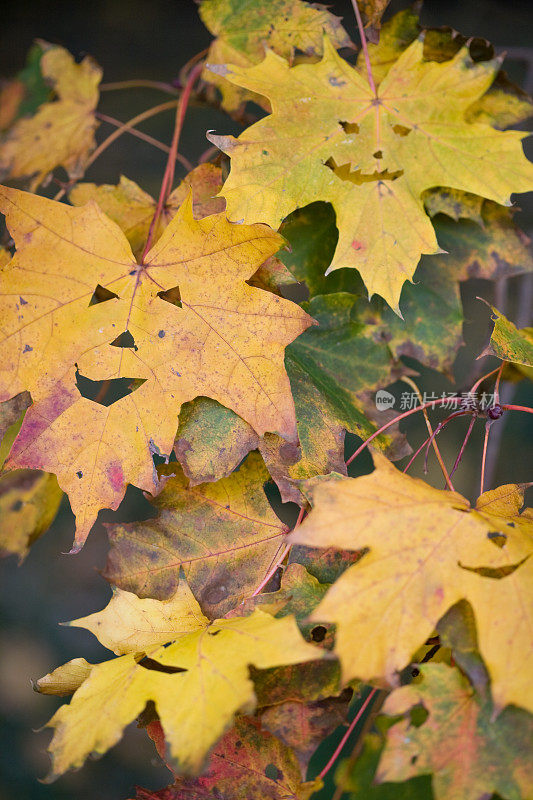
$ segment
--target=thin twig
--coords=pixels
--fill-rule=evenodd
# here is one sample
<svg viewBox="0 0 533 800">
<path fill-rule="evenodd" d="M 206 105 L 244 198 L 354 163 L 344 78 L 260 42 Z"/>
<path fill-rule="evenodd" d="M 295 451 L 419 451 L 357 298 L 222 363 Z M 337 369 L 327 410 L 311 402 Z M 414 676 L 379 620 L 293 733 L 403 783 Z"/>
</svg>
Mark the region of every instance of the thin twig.
<svg viewBox="0 0 533 800">
<path fill-rule="evenodd" d="M 501 404 L 501 408 L 505 410 L 509 410 L 522 411 L 533 414 L 533 408 L 528 407 L 519 405 L 509 404 Z"/>
<path fill-rule="evenodd" d="M 377 436 L 378 436 L 390 427 L 403 419 L 421 411 L 425 408 L 429 408 L 438 405 L 449 402 L 449 398 L 437 398 L 439 399 L 432 400 L 417 407 L 404 412 L 386 423 L 365 440 L 349 458 L 345 462 L 347 467 Z"/>
<path fill-rule="evenodd" d="M 495 383 L 493 395 L 494 395 L 494 400 L 493 404 L 498 405 L 500 400 L 499 389 L 500 381 L 505 362 L 502 362 L 498 370 L 498 371 Z"/>
<path fill-rule="evenodd" d="M 176 107 L 178 101 L 172 100 L 155 106 L 137 115 L 121 125 L 121 127 L 116 130 L 99 145 L 89 158 L 86 164 L 86 168 L 90 166 L 111 144 L 123 134 L 140 123 L 158 114 Z"/>
<path fill-rule="evenodd" d="M 139 131 L 134 128 L 130 128 L 126 132 L 153 145 L 155 147 L 168 154 L 170 151 L 170 147 L 162 142 L 141 131 Z M 122 121 L 107 115 L 100 112 L 96 112 L 95 116 L 102 121 L 103 121 L 116 127 L 120 127 L 123 125 Z"/>
<path fill-rule="evenodd" d="M 204 151 L 201 155 L 198 160 L 198 164 L 206 163 L 212 156 L 216 155 L 221 151 L 215 146 L 211 146 Z"/>
<path fill-rule="evenodd" d="M 373 76 L 366 38 L 357 0 L 352 0 L 352 3 L 356 18 L 362 46 L 365 62 L 369 84 L 373 94 L 377 97 L 376 87 Z"/>
<path fill-rule="evenodd" d="M 477 417 L 476 414 L 472 414 L 470 422 L 463 442 L 452 469 L 450 474 L 453 476 L 461 460 L 467 443 L 470 437 L 475 421 Z"/>
<path fill-rule="evenodd" d="M 173 185 L 175 172 L 175 167 L 180 137 L 186 113 L 194 83 L 199 77 L 203 69 L 203 62 L 195 64 L 188 77 L 187 82 L 180 97 L 176 113 L 176 120 L 173 138 L 171 145 L 169 161 L 167 167 L 169 175 L 167 180 L 165 202 L 170 193 Z"/>
<path fill-rule="evenodd" d="M 174 131 L 167 163 L 163 177 L 159 196 L 157 206 L 151 221 L 145 246 L 142 253 L 141 262 L 143 262 L 152 245 L 154 235 L 164 206 L 170 193 L 174 179 L 175 166 L 179 142 L 185 116 L 188 104 L 194 83 L 199 76 L 203 68 L 203 64 L 198 64 L 192 69 L 188 78 L 187 83 L 177 104 Z"/>
<path fill-rule="evenodd" d="M 489 435 L 492 424 L 492 420 L 487 420 L 485 428 L 485 432 L 483 448 L 481 467 L 480 491 L 480 495 L 482 495 L 484 491 L 485 473 L 485 469 L 487 450 Z"/>
<path fill-rule="evenodd" d="M 158 90 L 178 96 L 179 90 L 171 84 L 159 81 L 140 79 L 132 79 L 134 80 L 129 80 L 105 83 L 99 86 L 100 91 L 110 91 L 137 88 L 149 88 Z"/>
<path fill-rule="evenodd" d="M 85 164 L 85 172 L 106 149 L 123 134 L 129 131 L 136 125 L 153 116 L 164 111 L 175 108 L 177 101 L 170 101 L 148 109 L 124 123 L 105 139 L 93 152 Z M 75 180 L 69 182 L 55 195 L 53 199 L 58 201 L 79 181 Z"/>
<path fill-rule="evenodd" d="M 476 381 L 473 385 L 470 390 L 470 394 L 474 394 L 480 384 L 486 379 L 497 373 L 499 371 L 500 367 L 498 367 L 484 375 Z"/>
<path fill-rule="evenodd" d="M 435 437 L 433 437 L 432 442 L 433 448 L 446 482 L 447 488 L 454 492 L 454 488 L 451 482 L 450 476 L 446 468 Z M 420 403 L 423 404 L 423 399 L 418 387 L 412 379 L 407 376 L 403 376 L 402 381 L 413 387 L 417 395 Z M 430 438 L 433 436 L 433 430 L 426 409 L 424 409 L 423 413 Z M 415 455 L 416 456 L 418 454 L 418 450 Z M 411 463 L 410 460 L 408 467 Z"/>
<path fill-rule="evenodd" d="M 403 471 L 405 473 L 407 472 L 412 464 L 416 458 L 420 453 L 425 446 L 430 442 L 431 433 L 422 443 L 412 456 Z"/>
<path fill-rule="evenodd" d="M 372 727 L 375 719 L 378 715 L 388 694 L 386 690 L 381 689 L 375 698 L 371 708 L 365 719 L 361 728 L 360 733 L 351 754 L 345 762 L 344 774 L 345 778 L 350 773 L 353 766 L 356 762 L 362 749 L 366 735 Z M 340 800 L 345 791 L 344 782 L 339 781 L 334 794 L 331 800 Z"/>
<path fill-rule="evenodd" d="M 355 727 L 369 704 L 378 690 L 377 688 L 373 688 L 358 711 L 356 715 L 348 727 L 346 731 L 326 765 L 320 772 L 317 777 L 319 779 L 323 779 L 330 770 L 334 764 Z"/>
<path fill-rule="evenodd" d="M 454 412 L 447 417 L 441 422 L 438 425 L 433 433 L 430 437 L 428 442 L 426 446 L 426 451 L 424 465 L 424 472 L 427 473 L 428 469 L 428 462 L 429 448 L 432 442 L 435 438 L 448 423 L 453 419 L 466 413 L 462 410 L 459 411 Z M 451 491 L 454 491 L 453 487 Z"/>
<path fill-rule="evenodd" d="M 268 571 L 265 577 L 259 585 L 253 592 L 252 597 L 257 596 L 268 583 L 281 565 L 291 549 L 292 544 L 286 544 L 282 551 L 280 556 L 276 558 L 274 564 Z M 294 531 L 301 523 L 305 514 L 305 509 L 301 507 L 298 517 L 292 530 Z"/>
</svg>

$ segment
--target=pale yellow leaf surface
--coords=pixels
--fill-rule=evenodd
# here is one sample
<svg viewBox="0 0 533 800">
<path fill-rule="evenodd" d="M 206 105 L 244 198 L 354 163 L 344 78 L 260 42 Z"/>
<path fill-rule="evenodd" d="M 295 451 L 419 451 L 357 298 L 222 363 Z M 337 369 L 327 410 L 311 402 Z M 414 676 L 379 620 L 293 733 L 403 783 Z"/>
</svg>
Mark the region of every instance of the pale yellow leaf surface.
<svg viewBox="0 0 533 800">
<path fill-rule="evenodd" d="M 203 615 L 186 581 L 180 580 L 176 592 L 170 600 L 162 601 L 149 598 L 141 599 L 133 593 L 119 589 L 114 589 L 113 596 L 108 605 L 101 611 L 70 622 L 69 626 L 85 628 L 93 633 L 103 645 L 118 655 L 129 653 L 148 652 L 155 647 L 165 644 L 208 624 L 209 620 Z"/>
<path fill-rule="evenodd" d="M 119 225 L 125 234 L 135 254 L 140 254 L 145 246 L 151 222 L 156 210 L 156 201 L 133 181 L 122 175 L 117 185 L 108 184 L 79 183 L 70 191 L 69 198 L 73 206 L 82 206 L 91 200 L 95 201 L 103 212 Z M 164 206 L 153 236 L 154 244 L 176 213 L 179 207 L 186 199 L 190 188 L 193 193 L 193 214 L 198 218 L 223 211 L 225 206 L 224 198 L 216 197 L 222 185 L 220 168 L 210 164 L 201 164 L 190 172 L 169 196 Z"/>
<path fill-rule="evenodd" d="M 249 664 L 261 669 L 310 661 L 323 657 L 323 652 L 304 641 L 292 616 L 276 619 L 261 610 L 256 610 L 249 616 L 209 621 L 203 617 L 192 595 L 182 593 L 169 602 L 152 601 L 162 607 L 161 611 L 150 609 L 156 627 L 161 624 L 153 637 L 147 636 L 146 601 L 126 598 L 130 608 L 124 611 L 124 597 L 111 600 L 112 611 L 101 617 L 104 642 L 116 645 L 117 652 L 147 641 L 150 645 L 148 663 L 142 661 L 145 651 L 127 653 L 117 658 L 92 667 L 88 676 L 76 691 L 70 703 L 61 707 L 48 723 L 55 730 L 50 749 L 53 761 L 51 779 L 70 769 L 79 767 L 90 753 L 103 753 L 120 739 L 124 727 L 140 714 L 149 700 L 154 702 L 164 731 L 170 757 L 176 762 L 181 773 L 198 773 L 210 749 L 229 726 L 238 711 L 252 712 L 256 703 L 253 684 L 249 676 Z M 73 671 L 71 662 L 40 681 L 36 687 L 55 688 L 76 683 L 80 665 Z M 179 637 L 167 647 L 154 646 L 157 639 L 162 643 L 173 629 Z M 192 621 L 191 610 L 196 617 L 196 628 L 185 631 Z M 94 631 L 97 614 L 92 616 L 87 627 Z M 150 668 L 154 661 L 167 668 L 163 671 Z"/>
<path fill-rule="evenodd" d="M 101 507 L 117 508 L 129 482 L 156 495 L 159 486 L 152 455 L 172 452 L 180 406 L 198 396 L 208 396 L 236 412 L 261 436 L 268 430 L 295 442 L 297 434 L 294 405 L 284 363 L 284 348 L 311 324 L 311 318 L 296 304 L 245 283 L 284 242 L 279 235 L 261 225 L 233 225 L 221 214 L 194 220 L 190 195 L 141 264 L 136 263 L 124 233 L 92 202 L 78 209 L 6 187 L 0 189 L 0 203 L 18 250 L 10 263 L 0 271 L 0 315 L 4 327 L 0 339 L 0 402 L 28 389 L 33 400 L 5 466 L 10 469 L 24 467 L 55 473 L 62 489 L 68 493 L 77 523 L 76 546 L 82 545 Z M 125 379 L 133 391 L 107 406 L 81 396 L 76 380 L 78 374 L 93 381 Z M 90 303 L 98 286 L 108 292 L 104 302 Z M 170 289 L 179 294 L 178 304 L 165 300 Z M 126 332 L 134 339 L 131 343 L 116 341 Z"/>
<path fill-rule="evenodd" d="M 34 687 L 39 693 L 60 696 L 66 696 L 74 693 L 90 675 L 93 665 L 89 663 L 83 658 L 76 658 L 59 667 L 52 672 L 36 681 Z"/>
<path fill-rule="evenodd" d="M 432 224 L 423 207 L 422 192 L 439 185 L 479 195 L 508 206 L 511 192 L 524 192 L 533 188 L 533 166 L 525 158 L 521 144 L 524 132 L 495 130 L 489 124 L 465 121 L 466 110 L 489 89 L 500 65 L 497 60 L 474 63 L 465 46 L 451 60 L 440 63 L 423 60 L 423 40 L 415 40 L 396 60 L 374 94 L 366 77 L 341 58 L 326 36 L 323 57 L 319 63 L 290 66 L 287 61 L 269 50 L 263 62 L 247 69 L 231 65 L 218 69 L 230 81 L 270 98 L 273 113 L 246 129 L 238 138 L 208 134 L 209 139 L 232 158 L 231 172 L 222 190 L 231 220 L 260 221 L 276 228 L 292 210 L 318 200 L 330 202 L 336 211 L 339 240 L 327 273 L 340 268 L 358 268 L 370 295 L 378 293 L 396 310 L 404 281 L 411 280 L 421 255 L 440 252 Z"/>
<path fill-rule="evenodd" d="M 503 542 L 506 561 L 508 565 L 517 563 L 533 553 L 533 509 L 529 507 L 524 508 L 524 493 L 529 484 L 506 484 L 486 492 L 478 498 L 474 512 L 487 524 L 493 534 L 500 534 L 504 537 Z"/>
<path fill-rule="evenodd" d="M 87 55 L 78 65 L 67 50 L 59 46 L 47 45 L 40 64 L 43 77 L 54 89 L 56 97 L 53 101 L 43 103 L 33 117 L 20 119 L 13 125 L 0 145 L 0 181 L 15 178 L 32 178 L 31 188 L 35 189 L 55 167 L 62 166 L 72 179 L 83 176 L 86 160 L 95 146 L 94 133 L 97 123 L 94 112 L 98 102 L 99 94 L 98 88 L 102 75 L 100 67 Z"/>
<path fill-rule="evenodd" d="M 468 598 L 473 607 L 478 610 L 485 609 L 486 613 L 476 613 L 476 623 L 478 646 L 491 676 L 491 690 L 494 703 L 498 711 L 507 705 L 516 705 L 526 708 L 533 714 L 533 690 L 531 682 L 533 671 L 533 555 L 508 575 L 499 579 L 472 575 Z"/>
<path fill-rule="evenodd" d="M 362 559 L 347 569 L 333 585 L 311 616 L 312 621 L 333 622 L 337 625 L 336 651 L 342 663 L 344 679 L 379 680 L 392 685 L 398 680 L 398 672 L 408 664 L 415 650 L 424 643 L 447 610 L 462 598 L 471 601 L 478 622 L 489 624 L 499 615 L 505 620 L 523 612 L 519 603 L 498 611 L 497 602 L 499 581 L 491 579 L 492 591 L 486 599 L 480 597 L 479 582 L 486 580 L 463 566 L 496 568 L 509 564 L 508 545 L 497 547 L 490 536 L 495 530 L 494 523 L 471 509 L 468 501 L 459 494 L 436 489 L 399 471 L 382 456 L 374 455 L 376 471 L 362 477 L 308 482 L 313 511 L 290 538 L 293 542 L 315 547 L 332 547 L 351 550 L 369 549 Z M 498 529 L 504 527 L 508 536 L 512 530 L 500 517 Z M 481 655 L 486 655 L 480 642 Z M 511 546 L 511 555 L 517 551 Z"/>
</svg>

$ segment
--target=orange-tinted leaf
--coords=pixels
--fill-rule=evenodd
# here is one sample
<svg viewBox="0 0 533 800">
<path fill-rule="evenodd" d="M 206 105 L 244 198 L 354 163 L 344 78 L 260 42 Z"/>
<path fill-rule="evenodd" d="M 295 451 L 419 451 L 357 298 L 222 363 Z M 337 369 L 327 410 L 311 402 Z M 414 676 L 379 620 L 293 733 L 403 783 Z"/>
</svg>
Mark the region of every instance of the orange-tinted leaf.
<svg viewBox="0 0 533 800">
<path fill-rule="evenodd" d="M 495 793 L 507 800 L 522 800 L 533 793 L 533 717 L 524 711 L 509 706 L 494 722 L 491 718 L 491 705 L 481 705 L 467 681 L 458 670 L 441 664 L 421 665 L 422 680 L 394 691 L 386 701 L 382 711 L 391 715 L 404 715 L 405 719 L 389 729 L 386 746 L 376 775 L 380 781 L 404 781 L 418 775 L 431 773 L 435 800 L 483 800 Z M 410 718 L 410 713 L 421 704 L 428 714 L 423 724 L 416 724 Z"/>
<path fill-rule="evenodd" d="M 152 455 L 171 453 L 181 404 L 198 396 L 209 396 L 241 415 L 260 436 L 270 430 L 294 442 L 297 434 L 294 407 L 284 363 L 284 348 L 312 322 L 297 305 L 245 283 L 282 242 L 279 236 L 263 226 L 231 225 L 222 214 L 194 221 L 191 199 L 184 204 L 141 264 L 135 261 L 123 232 L 92 203 L 78 209 L 4 187 L 0 197 L 18 251 L 9 265 L 0 272 L 0 306 L 4 331 L 0 346 L 0 399 L 7 399 L 28 388 L 35 403 L 27 413 L 7 465 L 42 469 L 56 474 L 77 516 L 77 545 L 81 547 L 101 507 L 117 508 L 129 482 L 155 494 L 159 487 Z M 93 400 L 79 394 L 79 376 L 95 381 L 117 381 L 118 396 Z"/>
<path fill-rule="evenodd" d="M 321 786 L 317 783 L 303 783 L 295 753 L 289 747 L 262 727 L 259 720 L 243 716 L 237 718 L 234 727 L 223 736 L 211 754 L 206 773 L 198 778 L 190 779 L 178 777 L 173 785 L 156 792 L 137 788 L 136 800 L 194 800 L 211 797 L 223 800 L 306 800 Z"/>
</svg>

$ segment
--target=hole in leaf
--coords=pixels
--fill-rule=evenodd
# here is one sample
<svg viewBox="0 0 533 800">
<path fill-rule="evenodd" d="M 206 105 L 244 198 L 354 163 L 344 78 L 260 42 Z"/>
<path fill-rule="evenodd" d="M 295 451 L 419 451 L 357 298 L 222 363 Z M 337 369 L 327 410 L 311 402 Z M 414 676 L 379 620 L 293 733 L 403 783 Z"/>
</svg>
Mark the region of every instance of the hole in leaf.
<svg viewBox="0 0 533 800">
<path fill-rule="evenodd" d="M 318 625 L 312 629 L 311 633 L 311 637 L 313 641 L 318 642 L 322 642 L 326 636 L 327 630 L 324 626 Z"/>
<path fill-rule="evenodd" d="M 76 385 L 82 397 L 86 398 L 103 406 L 108 407 L 114 403 L 135 391 L 144 383 L 146 379 L 134 378 L 120 378 L 101 381 L 94 381 L 84 376 L 76 369 Z"/>
<path fill-rule="evenodd" d="M 337 165 L 333 158 L 329 158 L 325 163 L 325 166 L 329 167 L 339 179 L 358 185 L 369 182 L 382 182 L 395 180 L 403 175 L 403 170 L 399 170 L 394 172 L 389 172 L 388 170 L 380 171 L 375 171 L 369 174 L 362 173 L 362 170 L 350 171 L 350 164 Z"/>
<path fill-rule="evenodd" d="M 163 300 L 172 304 L 178 307 L 182 308 L 182 304 L 179 286 L 175 286 L 165 291 L 161 291 L 156 294 Z"/>
<path fill-rule="evenodd" d="M 357 123 L 351 123 L 344 121 L 339 121 L 339 123 L 343 129 L 347 134 L 355 133 L 359 133 L 360 128 Z"/>
<path fill-rule="evenodd" d="M 494 544 L 500 548 L 503 548 L 507 540 L 507 536 L 501 532 L 496 531 L 494 532 L 488 532 L 487 536 Z"/>
<path fill-rule="evenodd" d="M 115 293 L 98 284 L 95 289 L 91 298 L 89 305 L 90 306 L 110 300 L 118 298 L 118 295 Z"/>
<path fill-rule="evenodd" d="M 148 657 L 144 657 L 138 664 L 140 666 L 146 669 L 160 672 L 168 674 L 173 674 L 187 672 L 187 669 L 168 665 L 164 665 L 157 661 Z"/>
<path fill-rule="evenodd" d="M 112 343 L 111 341 L 111 346 L 123 348 L 132 348 L 136 351 L 138 349 L 136 345 L 133 337 L 131 333 L 127 330 L 119 335 Z"/>
<path fill-rule="evenodd" d="M 393 132 L 397 135 L 404 137 L 408 135 L 411 131 L 412 129 L 409 128 L 405 126 L 398 124 L 397 124 L 392 127 Z"/>
</svg>

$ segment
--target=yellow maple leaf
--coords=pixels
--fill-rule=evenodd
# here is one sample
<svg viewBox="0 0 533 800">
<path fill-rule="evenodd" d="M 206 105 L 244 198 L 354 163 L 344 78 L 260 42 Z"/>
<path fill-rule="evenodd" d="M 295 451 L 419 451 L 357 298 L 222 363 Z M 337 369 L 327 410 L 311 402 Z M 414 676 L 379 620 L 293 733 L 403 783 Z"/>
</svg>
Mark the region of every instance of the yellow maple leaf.
<svg viewBox="0 0 533 800">
<path fill-rule="evenodd" d="M 3 329 L 0 341 L 0 402 L 27 388 L 33 399 L 5 467 L 24 467 L 56 473 L 60 487 L 68 493 L 77 521 L 76 546 L 82 545 L 100 508 L 119 506 L 128 481 L 156 495 L 159 484 L 153 462 L 153 453 L 171 453 L 181 404 L 198 396 L 209 396 L 242 416 L 261 436 L 268 430 L 295 442 L 297 436 L 294 406 L 284 363 L 284 347 L 311 324 L 311 318 L 293 302 L 247 285 L 246 280 L 284 243 L 280 236 L 263 226 L 233 225 L 221 214 L 194 220 L 190 195 L 141 265 L 136 262 L 123 232 L 92 203 L 78 209 L 6 187 L 0 189 L 0 204 L 18 249 L 12 261 L 0 273 L 0 313 Z M 80 375 L 94 381 L 122 379 L 132 391 L 124 395 L 101 404 L 81 395 L 77 383 Z"/>
<path fill-rule="evenodd" d="M 318 200 L 331 202 L 336 212 L 339 240 L 327 273 L 343 267 L 358 268 L 370 294 L 381 294 L 396 311 L 403 282 L 411 279 L 421 255 L 440 252 L 433 226 L 424 210 L 421 193 L 436 186 L 446 186 L 479 195 L 508 206 L 511 192 L 525 192 L 533 187 L 533 166 L 525 159 L 520 142 L 527 134 L 517 131 L 497 131 L 486 123 L 465 121 L 468 108 L 489 89 L 500 65 L 497 59 L 474 64 L 465 46 L 450 60 L 442 63 L 423 61 L 423 40 L 417 39 L 399 56 L 374 93 L 367 79 L 340 57 L 326 36 L 323 57 L 320 63 L 291 66 L 270 50 L 262 63 L 247 69 L 231 65 L 216 69 L 232 82 L 269 97 L 273 113 L 245 130 L 238 138 L 208 134 L 209 139 L 232 158 L 231 172 L 222 190 L 231 220 L 262 221 L 276 228 L 292 210 Z"/>
<path fill-rule="evenodd" d="M 217 37 L 210 46 L 207 58 L 209 64 L 235 63 L 244 68 L 262 60 L 267 46 L 280 55 L 292 60 L 295 50 L 303 51 L 307 56 L 322 55 L 323 31 L 326 30 L 337 47 L 353 47 L 352 42 L 340 23 L 340 19 L 324 8 L 299 0 L 258 0 L 252 4 L 244 0 L 202 0 L 199 11 L 202 20 L 211 33 Z M 265 100 L 253 92 L 248 92 L 226 80 L 223 76 L 204 70 L 202 77 L 220 90 L 222 97 L 222 106 L 229 112 L 235 112 L 248 100 L 253 100 L 264 106 Z"/>
<path fill-rule="evenodd" d="M 84 205 L 91 200 L 95 200 L 103 212 L 119 225 L 124 232 L 135 254 L 141 253 L 146 242 L 151 222 L 156 210 L 156 201 L 133 181 L 122 175 L 118 185 L 97 185 L 93 183 L 78 183 L 69 193 L 70 202 L 76 206 Z M 189 190 L 193 190 L 193 211 L 196 218 L 223 211 L 225 206 L 224 198 L 216 197 L 222 185 L 221 169 L 212 164 L 205 163 L 193 169 L 170 194 L 163 208 L 153 239 L 154 244 L 186 198 Z"/>
<path fill-rule="evenodd" d="M 117 658 L 97 665 L 90 665 L 82 659 L 72 661 L 37 682 L 36 690 L 63 695 L 70 688 L 76 690 L 73 699 L 57 711 L 48 724 L 55 729 L 50 748 L 53 760 L 51 780 L 69 769 L 79 767 L 90 753 L 104 753 L 120 739 L 124 727 L 140 714 L 149 700 L 155 703 L 172 757 L 183 774 L 199 772 L 211 747 L 231 724 L 238 711 L 252 712 L 256 703 L 253 684 L 249 676 L 249 664 L 261 669 L 318 660 L 324 652 L 304 641 L 292 616 L 276 619 L 258 608 L 249 616 L 209 621 L 203 615 L 186 582 L 182 579 L 174 597 L 167 601 L 141 600 L 131 593 L 117 590 L 104 611 L 70 623 L 94 632 L 103 644 L 121 655 Z"/>
<path fill-rule="evenodd" d="M 15 178 L 32 178 L 30 186 L 33 191 L 55 167 L 62 165 L 72 179 L 83 176 L 85 162 L 95 146 L 94 133 L 97 123 L 94 112 L 98 102 L 99 94 L 98 88 L 102 75 L 100 67 L 89 57 L 85 57 L 81 63 L 77 64 L 71 54 L 62 47 L 40 43 L 45 49 L 40 64 L 43 77 L 54 89 L 56 96 L 52 101 L 43 103 L 33 117 L 20 119 L 13 125 L 0 145 L 0 181 Z"/>
<path fill-rule="evenodd" d="M 333 622 L 337 625 L 336 651 L 342 663 L 344 679 L 379 680 L 394 684 L 416 650 L 430 636 L 438 621 L 452 605 L 463 599 L 471 602 L 479 626 L 493 626 L 499 614 L 495 604 L 501 587 L 511 603 L 512 587 L 510 576 L 499 580 L 485 578 L 468 568 L 508 566 L 519 553 L 528 529 L 530 540 L 533 521 L 529 513 L 521 522 L 519 549 L 511 539 L 517 517 L 514 500 L 508 502 L 515 510 L 511 516 L 502 516 L 502 509 L 507 502 L 502 491 L 491 504 L 484 495 L 480 499 L 480 511 L 471 509 L 467 500 L 458 493 L 438 490 L 399 471 L 382 456 L 374 454 L 376 469 L 370 474 L 356 479 L 336 477 L 332 480 L 317 479 L 309 484 L 314 510 L 290 538 L 294 543 L 351 550 L 370 549 L 362 559 L 343 573 L 311 615 L 311 620 Z M 517 601 L 516 592 L 512 607 L 505 606 L 505 616 L 497 623 L 504 627 L 509 617 L 525 616 L 522 622 L 527 630 L 530 617 L 523 609 L 524 593 Z M 490 670 L 494 663 L 492 650 L 485 652 L 483 635 L 480 640 L 480 651 Z M 512 650 L 513 670 L 522 671 L 522 651 Z M 496 531 L 505 542 L 500 548 L 489 539 Z M 516 570 L 515 580 L 522 577 L 522 566 Z"/>
</svg>

